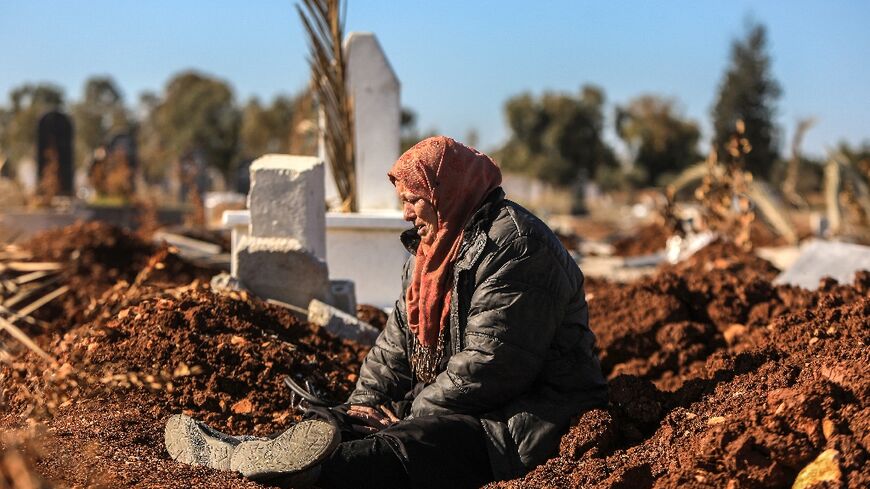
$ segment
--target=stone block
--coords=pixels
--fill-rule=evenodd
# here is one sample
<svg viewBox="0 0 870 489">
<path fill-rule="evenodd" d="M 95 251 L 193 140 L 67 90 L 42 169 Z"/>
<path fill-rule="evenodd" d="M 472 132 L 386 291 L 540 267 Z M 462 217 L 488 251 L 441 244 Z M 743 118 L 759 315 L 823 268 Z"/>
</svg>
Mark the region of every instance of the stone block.
<svg viewBox="0 0 870 489">
<path fill-rule="evenodd" d="M 248 206 L 251 216 L 251 235 L 255 237 L 274 238 L 291 238 L 296 240 L 302 248 L 308 250 L 323 260 L 326 256 L 325 229 L 325 211 L 324 164 L 315 157 L 280 155 L 266 155 L 255 160 L 251 167 L 251 187 L 248 197 Z"/>
<path fill-rule="evenodd" d="M 830 277 L 842 284 L 851 284 L 854 280 L 855 272 L 862 270 L 870 270 L 870 247 L 855 244 L 823 241 L 818 240 L 810 242 L 802 247 L 800 254 L 792 265 L 774 280 L 774 284 L 786 284 L 803 287 L 809 290 L 814 290 L 818 288 L 820 280 L 824 277 Z"/>
<path fill-rule="evenodd" d="M 367 323 L 358 320 L 357 318 L 317 300 L 312 300 L 308 306 L 308 322 L 319 325 L 332 334 L 339 337 L 349 339 L 367 345 L 373 345 L 380 333 L 378 329 Z"/>
<path fill-rule="evenodd" d="M 312 299 L 330 302 L 328 271 L 326 263 L 310 253 L 295 240 L 290 238 L 266 238 L 251 236 L 242 236 L 239 241 L 237 248 L 234 252 L 237 263 L 237 277 L 242 286 L 257 296 L 264 299 L 273 299 L 304 308 Z"/>
<path fill-rule="evenodd" d="M 353 316 L 356 315 L 357 304 L 356 300 L 355 285 L 353 281 L 344 279 L 338 280 L 333 280 L 330 280 L 330 296 L 332 301 L 332 305 L 341 310 Z"/>
</svg>

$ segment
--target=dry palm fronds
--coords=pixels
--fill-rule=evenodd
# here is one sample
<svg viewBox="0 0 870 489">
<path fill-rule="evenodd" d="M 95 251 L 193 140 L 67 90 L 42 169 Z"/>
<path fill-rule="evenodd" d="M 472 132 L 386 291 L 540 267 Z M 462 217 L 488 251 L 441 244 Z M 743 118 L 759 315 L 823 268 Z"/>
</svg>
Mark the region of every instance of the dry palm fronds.
<svg viewBox="0 0 870 489">
<path fill-rule="evenodd" d="M 308 36 L 310 54 L 309 61 L 312 71 L 312 83 L 325 121 L 324 134 L 325 148 L 340 197 L 342 201 L 342 211 L 357 211 L 357 194 L 354 155 L 353 120 L 353 103 L 347 91 L 347 65 L 343 51 L 344 13 L 340 0 L 303 0 L 304 8 L 297 5 L 299 15 Z"/>
</svg>

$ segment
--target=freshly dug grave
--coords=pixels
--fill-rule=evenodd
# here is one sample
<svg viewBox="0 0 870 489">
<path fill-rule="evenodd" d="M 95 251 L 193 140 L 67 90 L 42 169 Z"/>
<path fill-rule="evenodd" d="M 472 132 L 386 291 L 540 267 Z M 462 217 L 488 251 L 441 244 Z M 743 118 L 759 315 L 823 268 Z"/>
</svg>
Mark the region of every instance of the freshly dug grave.
<svg viewBox="0 0 870 489">
<path fill-rule="evenodd" d="M 154 245 L 123 229 L 99 221 L 87 222 L 81 221 L 69 226 L 41 233 L 30 239 L 21 248 L 32 255 L 32 262 L 61 262 L 64 266 L 53 286 L 69 285 L 70 291 L 35 312 L 33 316 L 51 324 L 53 330 L 66 330 L 84 322 L 87 318 L 88 308 L 98 307 L 97 301 L 108 290 L 121 282 L 134 283 L 142 270 L 159 253 L 158 266 L 150 270 L 147 278 L 149 283 L 170 286 L 187 284 L 196 279 L 208 281 L 217 271 L 196 266 L 181 259 L 173 249 Z"/>
<path fill-rule="evenodd" d="M 586 283 L 592 326 L 598 336 L 602 364 L 611 382 L 611 408 L 583 414 L 563 439 L 559 455 L 523 479 L 494 485 L 500 487 L 790 487 L 803 468 L 815 461 L 816 474 L 838 480 L 813 487 L 866 487 L 870 482 L 867 466 L 870 383 L 870 333 L 870 274 L 860 274 L 855 283 L 841 286 L 827 282 L 815 292 L 770 284 L 777 271 L 768 263 L 727 243 L 714 243 L 683 264 L 663 268 L 658 275 L 630 285 L 597 280 Z M 60 366 L 49 367 L 31 354 L 0 367 L 0 431 L 36 430 L 40 448 L 27 460 L 43 478 L 67 486 L 126 487 L 260 487 L 235 475 L 180 465 L 169 460 L 163 448 L 162 429 L 167 415 L 184 411 L 230 433 L 269 433 L 283 429 L 296 418 L 281 379 L 288 374 L 332 400 L 342 400 L 353 384 L 364 350 L 331 337 L 294 318 L 287 311 L 238 294 L 218 295 L 199 283 L 171 290 L 150 278 L 168 268 L 162 255 L 148 257 L 129 283 L 106 284 L 83 324 L 39 338 Z M 52 415 L 34 429 L 26 420 L 44 411 Z M 0 441 L 0 453 L 11 447 Z"/>
<path fill-rule="evenodd" d="M 789 487 L 811 487 L 805 481 L 817 481 L 812 487 L 870 487 L 870 472 L 867 468 L 870 426 L 870 272 L 858 273 L 854 284 L 840 285 L 825 280 L 816 292 L 769 283 L 777 271 L 768 263 L 727 243 L 715 243 L 687 261 L 634 284 L 587 283 L 591 324 L 598 337 L 602 365 L 610 380 L 611 408 L 584 413 L 562 440 L 559 455 L 519 480 L 497 484 L 492 487 L 708 488 Z"/>
<path fill-rule="evenodd" d="M 286 374 L 333 403 L 347 398 L 366 350 L 351 342 L 340 340 L 297 318 L 283 308 L 248 298 L 244 293 L 215 294 L 206 286 L 194 285 L 160 293 L 149 289 L 136 304 L 122 310 L 106 323 L 95 322 L 76 327 L 52 342 L 48 351 L 57 358 L 60 367 L 48 369 L 43 376 L 35 369 L 39 361 L 32 354 L 0 371 L 4 412 L 0 422 L 3 432 L 23 428 L 25 415 L 36 406 L 52 414 L 44 420 L 49 449 L 35 461 L 35 469 L 48 480 L 67 486 L 136 487 L 256 487 L 232 474 L 188 467 L 169 461 L 163 447 L 162 431 L 167 416 L 183 411 L 226 432 L 265 435 L 285 429 L 299 418 L 283 380 Z"/>
<path fill-rule="evenodd" d="M 667 240 L 672 234 L 666 227 L 659 223 L 650 223 L 640 227 L 630 235 L 617 238 L 612 242 L 614 249 L 614 255 L 627 257 L 653 254 L 664 250 Z"/>
<path fill-rule="evenodd" d="M 664 250 L 668 239 L 673 234 L 666 226 L 657 222 L 651 222 L 640 227 L 629 235 L 616 237 L 612 242 L 615 256 L 630 257 L 654 254 Z M 783 238 L 776 234 L 764 223 L 756 219 L 751 223 L 750 234 L 751 243 L 753 247 L 770 247 L 783 246 L 788 244 Z"/>
</svg>

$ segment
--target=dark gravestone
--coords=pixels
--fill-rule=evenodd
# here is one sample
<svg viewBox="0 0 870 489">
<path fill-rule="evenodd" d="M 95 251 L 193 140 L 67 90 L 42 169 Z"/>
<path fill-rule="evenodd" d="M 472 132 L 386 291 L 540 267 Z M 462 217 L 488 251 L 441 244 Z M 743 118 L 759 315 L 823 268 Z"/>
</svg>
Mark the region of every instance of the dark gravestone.
<svg viewBox="0 0 870 489">
<path fill-rule="evenodd" d="M 109 164 L 109 172 L 114 171 L 119 177 L 123 177 L 128 180 L 124 182 L 114 182 L 115 187 L 123 187 L 123 194 L 132 195 L 135 190 L 135 175 L 138 164 L 137 155 L 137 148 L 135 138 L 130 134 L 124 133 L 113 136 L 106 147 L 106 157 Z"/>
<path fill-rule="evenodd" d="M 180 197 L 182 201 L 187 201 L 194 191 L 201 196 L 206 192 L 210 190 L 210 181 L 207 169 L 208 165 L 206 158 L 205 152 L 199 149 L 195 149 L 184 154 L 180 159 L 180 165 L 179 169 L 180 173 L 181 188 Z"/>
<path fill-rule="evenodd" d="M 109 157 L 124 161 L 134 173 L 138 165 L 136 141 L 132 134 L 127 133 L 124 133 L 113 136 L 107 146 L 107 152 Z"/>
<path fill-rule="evenodd" d="M 42 116 L 38 123 L 37 138 L 37 147 L 38 179 L 40 183 L 48 180 L 53 176 L 46 177 L 47 171 L 55 171 L 57 186 L 53 189 L 59 195 L 73 196 L 73 129 L 69 117 L 57 111 L 51 111 Z"/>
<path fill-rule="evenodd" d="M 235 172 L 235 183 L 234 188 L 236 192 L 243 194 L 248 194 L 250 187 L 250 167 L 254 159 L 246 159 L 240 161 Z"/>
</svg>

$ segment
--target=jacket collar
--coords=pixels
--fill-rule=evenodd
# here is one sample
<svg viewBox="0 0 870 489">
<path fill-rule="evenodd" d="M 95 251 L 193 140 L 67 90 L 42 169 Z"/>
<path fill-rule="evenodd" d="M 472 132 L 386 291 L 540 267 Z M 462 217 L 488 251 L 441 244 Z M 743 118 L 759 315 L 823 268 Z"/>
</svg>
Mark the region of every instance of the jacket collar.
<svg viewBox="0 0 870 489">
<path fill-rule="evenodd" d="M 504 199 L 505 193 L 501 187 L 497 187 L 488 194 L 479 208 L 474 213 L 465 225 L 463 242 L 467 240 L 468 236 L 476 235 L 476 231 L 480 229 L 487 222 L 489 222 L 493 210 L 498 208 L 498 204 Z M 417 249 L 421 240 L 416 228 L 413 227 L 402 232 L 400 236 L 400 240 L 404 246 L 412 255 L 416 255 Z"/>
</svg>

